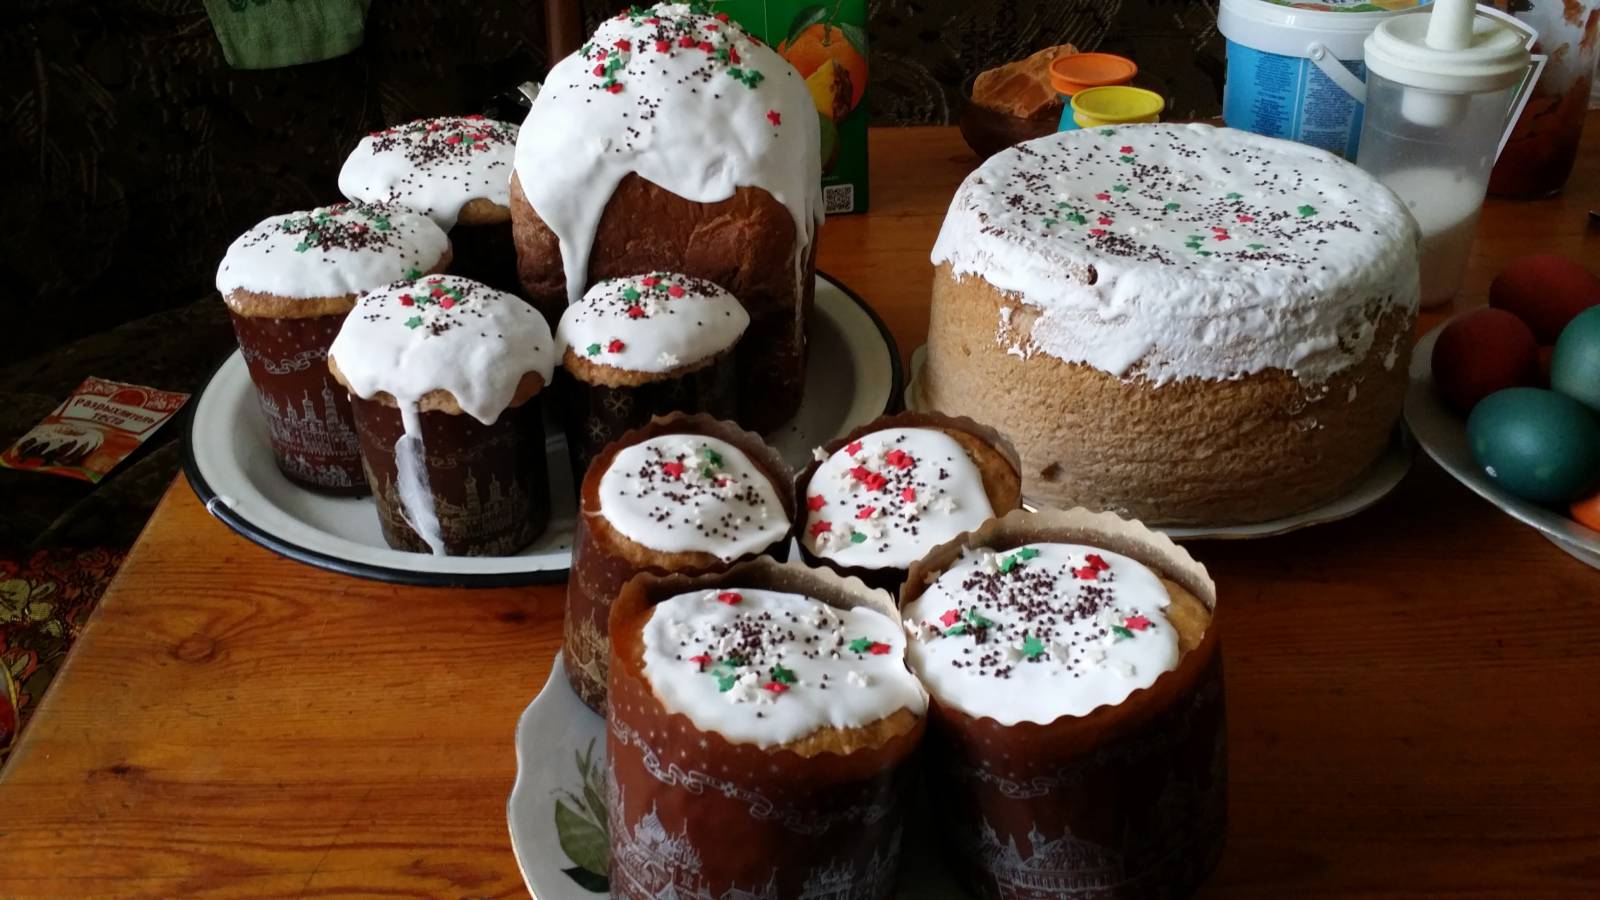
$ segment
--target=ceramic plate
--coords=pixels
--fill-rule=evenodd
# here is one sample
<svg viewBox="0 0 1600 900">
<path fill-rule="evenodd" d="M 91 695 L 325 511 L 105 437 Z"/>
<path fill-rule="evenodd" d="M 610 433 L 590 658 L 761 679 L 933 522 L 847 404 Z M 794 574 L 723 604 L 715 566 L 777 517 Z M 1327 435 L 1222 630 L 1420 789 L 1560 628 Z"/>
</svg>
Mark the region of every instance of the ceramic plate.
<svg viewBox="0 0 1600 900">
<path fill-rule="evenodd" d="M 1469 488 L 1511 516 L 1533 527 L 1558 547 L 1592 567 L 1600 568 L 1600 533 L 1579 524 L 1556 510 L 1512 495 L 1495 484 L 1473 460 L 1466 433 L 1465 420 L 1442 402 L 1435 391 L 1431 374 L 1431 356 L 1442 325 L 1423 337 L 1413 353 L 1405 414 L 1413 434 L 1426 452 L 1446 471 Z"/>
<path fill-rule="evenodd" d="M 1397 486 L 1409 470 L 1414 453 L 1412 442 L 1403 424 L 1399 426 L 1387 450 L 1367 471 L 1360 481 L 1346 494 L 1318 507 L 1290 516 L 1263 522 L 1239 525 L 1224 524 L 1201 526 L 1150 526 L 1177 540 L 1219 540 L 1264 538 L 1281 535 L 1304 528 L 1338 521 L 1355 515 L 1374 505 Z M 910 410 L 921 410 L 920 375 L 927 348 L 923 346 L 916 349 L 911 356 L 911 376 L 905 391 L 905 407 Z M 1026 500 L 1024 506 L 1029 509 L 1037 508 Z"/>
<path fill-rule="evenodd" d="M 516 728 L 517 775 L 506 808 L 512 848 L 529 891 L 538 900 L 596 900 L 609 897 L 606 874 L 610 864 L 605 805 L 605 750 L 604 719 L 586 707 L 571 689 L 559 654 L 544 687 L 522 714 Z M 969 900 L 967 895 L 952 885 L 934 858 L 909 858 L 903 866 L 896 900 Z M 925 817 L 914 817 L 904 843 L 908 854 L 937 845 L 931 836 L 918 834 L 915 823 Z"/>
<path fill-rule="evenodd" d="M 268 449 L 266 430 L 242 356 L 235 352 L 217 371 L 192 405 L 185 443 L 184 468 L 190 484 L 212 515 L 249 540 L 302 562 L 353 575 L 409 584 L 486 586 L 561 581 L 569 569 L 575 502 L 565 441 L 559 428 L 547 424 L 553 514 L 545 535 L 520 555 L 499 557 L 438 557 L 392 549 L 383 541 L 371 498 L 330 498 L 296 486 L 279 474 Z M 809 337 L 811 357 L 802 405 L 795 418 L 767 438 L 797 468 L 808 463 L 811 449 L 878 416 L 896 402 L 902 388 L 898 351 L 889 332 L 858 296 L 819 273 Z"/>
</svg>

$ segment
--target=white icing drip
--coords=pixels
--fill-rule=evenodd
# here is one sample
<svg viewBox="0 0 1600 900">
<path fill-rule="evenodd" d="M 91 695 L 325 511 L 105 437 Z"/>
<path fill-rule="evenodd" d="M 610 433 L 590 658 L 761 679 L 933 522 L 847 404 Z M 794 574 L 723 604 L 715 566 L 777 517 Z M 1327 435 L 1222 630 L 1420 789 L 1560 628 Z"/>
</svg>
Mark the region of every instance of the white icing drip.
<svg viewBox="0 0 1600 900">
<path fill-rule="evenodd" d="M 366 291 L 434 268 L 448 249 L 448 237 L 431 219 L 405 209 L 377 204 L 337 204 L 306 211 L 269 217 L 233 241 L 217 271 L 216 287 L 224 296 L 239 289 L 291 298 L 337 297 Z M 317 236 L 327 237 L 326 248 Z"/>
<path fill-rule="evenodd" d="M 446 555 L 436 508 L 436 499 L 432 492 L 427 469 L 418 408 L 414 402 L 404 402 L 399 406 L 405 433 L 396 441 L 394 451 L 397 473 L 396 488 L 405 521 L 429 548 L 433 555 Z"/>
<path fill-rule="evenodd" d="M 509 187 L 517 130 L 516 126 L 476 116 L 448 116 L 415 121 L 371 134 L 363 138 L 344 163 L 338 178 L 340 192 L 353 201 L 388 201 L 428 215 L 446 231 L 454 227 L 461 209 L 472 199 L 486 199 L 501 206 L 509 206 Z"/>
<path fill-rule="evenodd" d="M 381 392 L 390 394 L 403 408 L 435 390 L 448 391 L 465 412 L 486 424 L 493 424 L 510 404 L 524 375 L 537 371 L 548 385 L 554 369 L 554 342 L 543 316 L 519 298 L 458 276 L 443 275 L 396 283 L 364 295 L 346 320 L 329 351 L 353 393 L 369 399 Z"/>
<path fill-rule="evenodd" d="M 1318 149 L 1232 130 L 1193 124 L 1087 129 L 1048 136 L 998 153 L 969 175 L 954 198 L 931 257 L 961 276 L 977 276 L 1040 310 L 1028 336 L 1036 349 L 1125 378 L 1141 376 L 1157 384 L 1185 378 L 1229 379 L 1268 369 L 1288 370 L 1305 383 L 1323 380 L 1367 357 L 1375 334 L 1370 305 L 1414 312 L 1418 302 L 1417 227 L 1393 193 L 1356 167 Z"/>
<path fill-rule="evenodd" d="M 593 236 L 603 211 L 620 181 L 630 172 L 693 202 L 712 203 L 730 198 L 738 187 L 763 188 L 792 213 L 799 239 L 793 256 L 797 283 L 822 212 L 818 121 L 811 95 L 793 66 L 725 18 L 691 13 L 686 4 L 658 4 L 631 18 L 625 13 L 602 24 L 585 47 L 553 66 L 529 112 L 518 139 L 514 168 L 530 205 L 558 238 L 571 304 L 579 302 L 586 287 Z M 761 79 L 749 87 L 734 72 L 748 80 Z"/>
<path fill-rule="evenodd" d="M 675 434 L 656 437 L 621 449 L 600 479 L 599 512 L 621 534 L 642 545 L 661 552 L 704 552 L 726 561 L 763 550 L 788 532 L 790 523 L 771 480 L 739 449 L 720 439 L 692 434 Z"/>
<path fill-rule="evenodd" d="M 808 496 L 802 499 L 808 510 L 803 538 L 812 552 L 843 565 L 875 569 L 908 567 L 930 549 L 982 523 L 993 515 L 980 473 L 959 443 L 940 430 L 917 428 L 889 428 L 869 434 L 839 450 L 819 466 L 808 485 Z"/>
<path fill-rule="evenodd" d="M 588 291 L 581 302 L 565 309 L 556 333 L 558 356 L 564 356 L 568 347 L 593 362 L 624 370 L 659 373 L 702 360 L 731 348 L 747 328 L 750 316 L 737 299 L 710 281 L 669 272 L 602 281 Z"/>
<path fill-rule="evenodd" d="M 766 747 L 792 742 L 824 728 L 851 728 L 871 724 L 905 708 L 921 716 L 926 710 L 927 694 L 905 666 L 905 637 L 893 620 L 865 606 L 842 611 L 803 595 L 752 589 L 726 588 L 678 595 L 655 606 L 644 628 L 644 675 L 666 710 L 687 716 L 699 729 L 717 733 L 730 740 Z"/>
<path fill-rule="evenodd" d="M 1157 574 L 1133 559 L 1085 545 L 1034 544 L 997 554 L 987 550 L 971 553 L 954 565 L 902 612 L 918 629 L 908 649 L 909 664 L 938 701 L 975 716 L 988 716 L 1005 725 L 1023 722 L 1047 723 L 1063 716 L 1081 716 L 1101 706 L 1116 704 L 1178 664 L 1177 633 L 1162 613 L 1171 601 Z"/>
</svg>

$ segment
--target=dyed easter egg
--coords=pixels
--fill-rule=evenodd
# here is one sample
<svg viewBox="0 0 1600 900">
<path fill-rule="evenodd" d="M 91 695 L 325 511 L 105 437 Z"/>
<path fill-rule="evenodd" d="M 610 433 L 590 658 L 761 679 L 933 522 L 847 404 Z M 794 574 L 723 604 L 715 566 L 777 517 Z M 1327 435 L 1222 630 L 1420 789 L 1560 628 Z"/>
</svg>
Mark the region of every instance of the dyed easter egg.
<svg viewBox="0 0 1600 900">
<path fill-rule="evenodd" d="M 1600 531 L 1600 491 L 1573 502 L 1570 507 L 1570 514 L 1572 518 L 1581 524 L 1596 531 Z"/>
<path fill-rule="evenodd" d="M 1581 313 L 1572 320 L 1560 335 L 1550 362 L 1550 384 L 1553 389 L 1582 403 L 1592 411 L 1600 414 L 1600 307 L 1595 307 Z"/>
<path fill-rule="evenodd" d="M 1565 504 L 1589 491 L 1600 478 L 1600 423 L 1581 403 L 1556 392 L 1535 388 L 1517 387 L 1496 392 L 1477 403 L 1467 421 L 1467 432 L 1474 459 L 1498 485 L 1518 497 L 1539 502 Z"/>
<path fill-rule="evenodd" d="M 1514 259 L 1491 281 L 1489 306 L 1509 311 L 1526 321 L 1540 344 L 1552 344 L 1567 324 L 1580 312 L 1600 304 L 1600 278 L 1575 261 L 1556 254 L 1541 254 Z"/>
<path fill-rule="evenodd" d="M 1521 319 L 1501 309 L 1480 308 L 1456 316 L 1441 331 L 1433 351 L 1431 367 L 1436 389 L 1443 399 L 1458 412 L 1466 415 L 1482 398 L 1505 388 L 1538 384 L 1540 377 L 1538 347 L 1533 333 Z"/>
</svg>

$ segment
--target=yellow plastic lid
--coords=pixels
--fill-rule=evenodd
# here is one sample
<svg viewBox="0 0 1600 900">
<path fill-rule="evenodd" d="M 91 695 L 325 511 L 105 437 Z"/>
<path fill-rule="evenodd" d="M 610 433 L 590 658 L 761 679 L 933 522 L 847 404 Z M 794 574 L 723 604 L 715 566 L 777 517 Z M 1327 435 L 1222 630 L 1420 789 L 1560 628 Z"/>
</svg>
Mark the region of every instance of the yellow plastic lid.
<svg viewBox="0 0 1600 900">
<path fill-rule="evenodd" d="M 1073 54 L 1056 59 L 1048 66 L 1051 84 L 1059 93 L 1070 96 L 1088 88 L 1126 84 L 1138 74 L 1138 67 L 1132 60 L 1114 54 L 1093 52 Z"/>
<path fill-rule="evenodd" d="M 1097 124 L 1112 124 L 1156 121 L 1165 106 L 1165 100 L 1161 95 L 1145 89 L 1128 86 L 1109 86 L 1086 89 L 1074 95 L 1071 102 L 1072 109 L 1080 121 L 1087 119 Z"/>
</svg>

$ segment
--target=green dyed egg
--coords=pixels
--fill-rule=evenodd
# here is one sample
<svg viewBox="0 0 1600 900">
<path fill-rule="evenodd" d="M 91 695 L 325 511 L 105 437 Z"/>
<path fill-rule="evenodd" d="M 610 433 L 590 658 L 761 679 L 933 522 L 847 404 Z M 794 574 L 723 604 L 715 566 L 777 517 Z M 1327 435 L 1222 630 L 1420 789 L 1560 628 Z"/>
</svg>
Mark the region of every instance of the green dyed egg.
<svg viewBox="0 0 1600 900">
<path fill-rule="evenodd" d="M 1473 408 L 1467 423 L 1468 437 L 1475 460 L 1500 487 L 1522 498 L 1545 503 L 1565 503 L 1584 493 L 1600 479 L 1600 423 L 1581 403 L 1553 391 L 1518 386 L 1493 393 Z"/>
<path fill-rule="evenodd" d="M 1551 359 L 1550 382 L 1553 389 L 1580 402 L 1596 413 L 1600 413 L 1600 305 L 1589 309 L 1572 319 L 1559 336 Z"/>
</svg>

